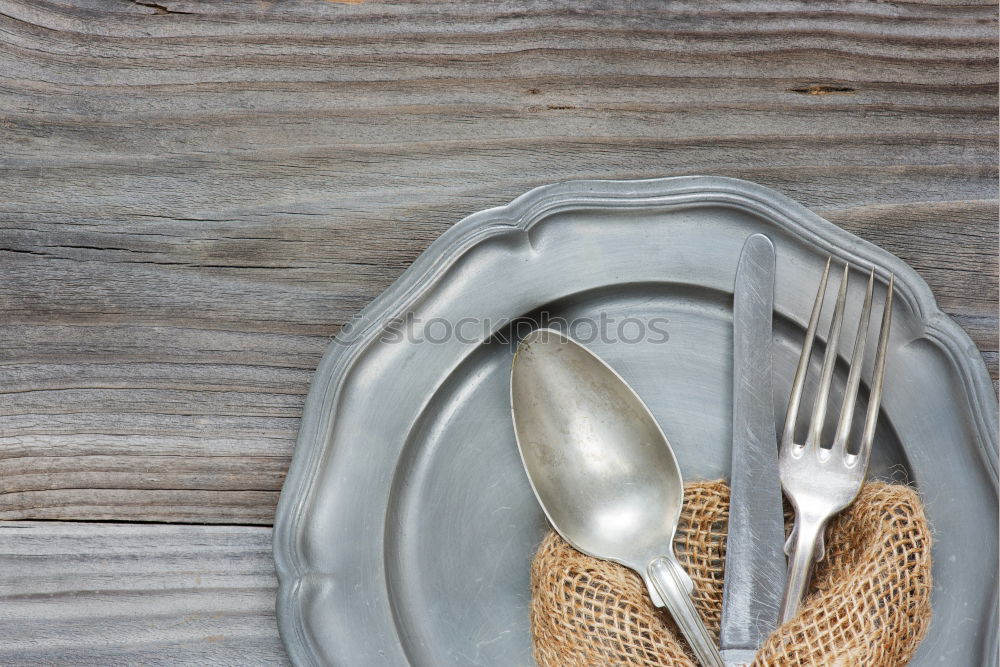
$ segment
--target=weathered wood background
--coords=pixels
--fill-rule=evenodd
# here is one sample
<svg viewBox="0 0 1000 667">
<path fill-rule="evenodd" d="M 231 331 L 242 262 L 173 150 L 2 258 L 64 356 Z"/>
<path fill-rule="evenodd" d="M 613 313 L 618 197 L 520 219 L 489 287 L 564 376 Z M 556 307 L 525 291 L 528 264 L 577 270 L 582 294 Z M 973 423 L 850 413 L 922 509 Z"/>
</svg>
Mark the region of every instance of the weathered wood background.
<svg viewBox="0 0 1000 667">
<path fill-rule="evenodd" d="M 281 664 L 284 659 L 274 626 L 269 527 L 313 369 L 327 343 L 347 319 L 387 286 L 443 230 L 469 213 L 506 202 L 536 185 L 576 178 L 629 178 L 704 173 L 748 178 L 777 189 L 908 261 L 926 277 L 943 307 L 970 333 L 997 378 L 997 7 L 970 3 L 734 2 L 329 2 L 325 0 L 232 0 L 217 3 L 164 0 L 0 0 L 0 519 L 0 663 L 7 665 L 94 664 Z"/>
</svg>

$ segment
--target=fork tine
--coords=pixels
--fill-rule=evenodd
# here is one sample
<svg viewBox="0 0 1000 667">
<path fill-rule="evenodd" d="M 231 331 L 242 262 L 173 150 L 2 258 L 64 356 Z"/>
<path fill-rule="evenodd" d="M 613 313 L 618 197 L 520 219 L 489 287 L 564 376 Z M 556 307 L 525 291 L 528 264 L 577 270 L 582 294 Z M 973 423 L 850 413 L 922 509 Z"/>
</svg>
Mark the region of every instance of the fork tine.
<svg viewBox="0 0 1000 667">
<path fill-rule="evenodd" d="M 853 353 L 839 420 L 832 447 L 832 454 L 838 455 L 846 452 L 846 445 L 853 421 L 853 416 L 860 380 L 872 304 L 875 268 L 873 267 L 870 274 L 866 293 L 856 335 Z"/>
<path fill-rule="evenodd" d="M 815 400 L 807 438 L 804 446 L 808 449 L 815 448 L 819 446 L 828 405 L 829 395 L 835 363 L 838 351 L 849 275 L 849 264 L 845 263 L 837 298 L 834 314 L 831 321 L 821 373 L 819 392 Z"/>
<path fill-rule="evenodd" d="M 794 432 L 806 374 L 827 285 L 832 258 L 830 257 L 825 265 L 806 331 L 800 356 L 794 377 L 785 419 L 781 443 L 783 449 L 793 446 Z"/>
<path fill-rule="evenodd" d="M 883 388 L 889 333 L 892 319 L 892 305 L 894 285 L 894 275 L 890 274 L 885 303 L 883 310 L 879 336 L 877 354 L 873 371 L 872 386 L 860 448 L 856 456 L 848 458 L 848 463 L 853 464 L 859 462 L 863 466 L 867 467 L 871 451 Z"/>
</svg>

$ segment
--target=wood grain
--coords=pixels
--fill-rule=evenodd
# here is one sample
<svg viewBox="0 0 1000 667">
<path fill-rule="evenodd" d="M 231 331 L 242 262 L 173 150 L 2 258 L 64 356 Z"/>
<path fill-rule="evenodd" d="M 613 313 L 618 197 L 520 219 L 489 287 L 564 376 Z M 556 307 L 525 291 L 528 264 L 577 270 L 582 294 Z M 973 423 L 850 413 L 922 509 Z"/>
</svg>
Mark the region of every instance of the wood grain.
<svg viewBox="0 0 1000 667">
<path fill-rule="evenodd" d="M 389 285 L 436 236 L 469 213 L 506 202 L 536 185 L 576 178 L 632 178 L 704 173 L 747 178 L 782 191 L 841 225 L 903 257 L 925 276 L 946 310 L 972 335 L 997 378 L 996 7 L 974 3 L 715 2 L 549 3 L 339 3 L 316 0 L 203 2 L 102 0 L 0 1 L 0 267 L 0 518 L 270 524 L 312 372 L 325 346 L 348 318 Z"/>
<path fill-rule="evenodd" d="M 64 665 L 105 667 L 109 665 L 231 665 L 235 667 L 288 664 L 279 640 L 274 615 L 275 580 L 270 549 L 270 529 L 250 527 L 127 525 L 50 522 L 0 522 L 0 566 L 5 574 L 0 585 L 0 665 Z"/>
</svg>

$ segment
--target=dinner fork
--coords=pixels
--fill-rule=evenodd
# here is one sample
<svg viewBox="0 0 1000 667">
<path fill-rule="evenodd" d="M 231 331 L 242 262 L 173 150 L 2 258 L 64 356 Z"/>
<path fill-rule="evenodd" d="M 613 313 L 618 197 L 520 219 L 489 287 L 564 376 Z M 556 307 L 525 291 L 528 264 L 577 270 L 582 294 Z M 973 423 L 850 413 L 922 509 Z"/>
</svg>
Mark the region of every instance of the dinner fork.
<svg viewBox="0 0 1000 667">
<path fill-rule="evenodd" d="M 824 529 L 829 520 L 853 502 L 859 492 L 867 473 L 883 387 L 891 312 L 894 276 L 890 274 L 882 315 L 865 422 L 859 447 L 854 453 L 847 448 L 860 381 L 872 304 L 875 268 L 871 271 L 856 336 L 838 424 L 831 447 L 820 446 L 840 339 L 850 265 L 845 263 L 828 335 L 817 394 L 814 402 L 805 444 L 795 442 L 795 428 L 813 343 L 830 273 L 831 258 L 824 269 L 812 311 L 794 378 L 779 451 L 779 469 L 781 485 L 795 512 L 793 529 L 784 549 L 789 558 L 786 584 L 780 610 L 781 623 L 787 622 L 795 615 L 809 582 L 814 562 L 822 559 L 824 551 Z"/>
</svg>

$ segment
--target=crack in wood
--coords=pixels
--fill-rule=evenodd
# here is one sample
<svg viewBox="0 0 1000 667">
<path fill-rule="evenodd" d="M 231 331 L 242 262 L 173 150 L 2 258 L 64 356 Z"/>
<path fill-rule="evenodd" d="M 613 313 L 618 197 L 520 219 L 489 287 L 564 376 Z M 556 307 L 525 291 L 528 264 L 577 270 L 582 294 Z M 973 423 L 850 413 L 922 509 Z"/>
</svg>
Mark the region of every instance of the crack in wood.
<svg viewBox="0 0 1000 667">
<path fill-rule="evenodd" d="M 195 12 L 189 12 L 176 10 L 172 10 L 163 5 L 151 2 L 143 2 L 139 0 L 131 0 L 133 4 L 154 9 L 154 14 L 159 15 L 177 14 L 178 15 L 193 15 Z"/>
<path fill-rule="evenodd" d="M 809 86 L 801 87 L 789 88 L 787 92 L 815 96 L 835 94 L 854 94 L 857 90 L 851 87 L 814 84 Z"/>
</svg>

